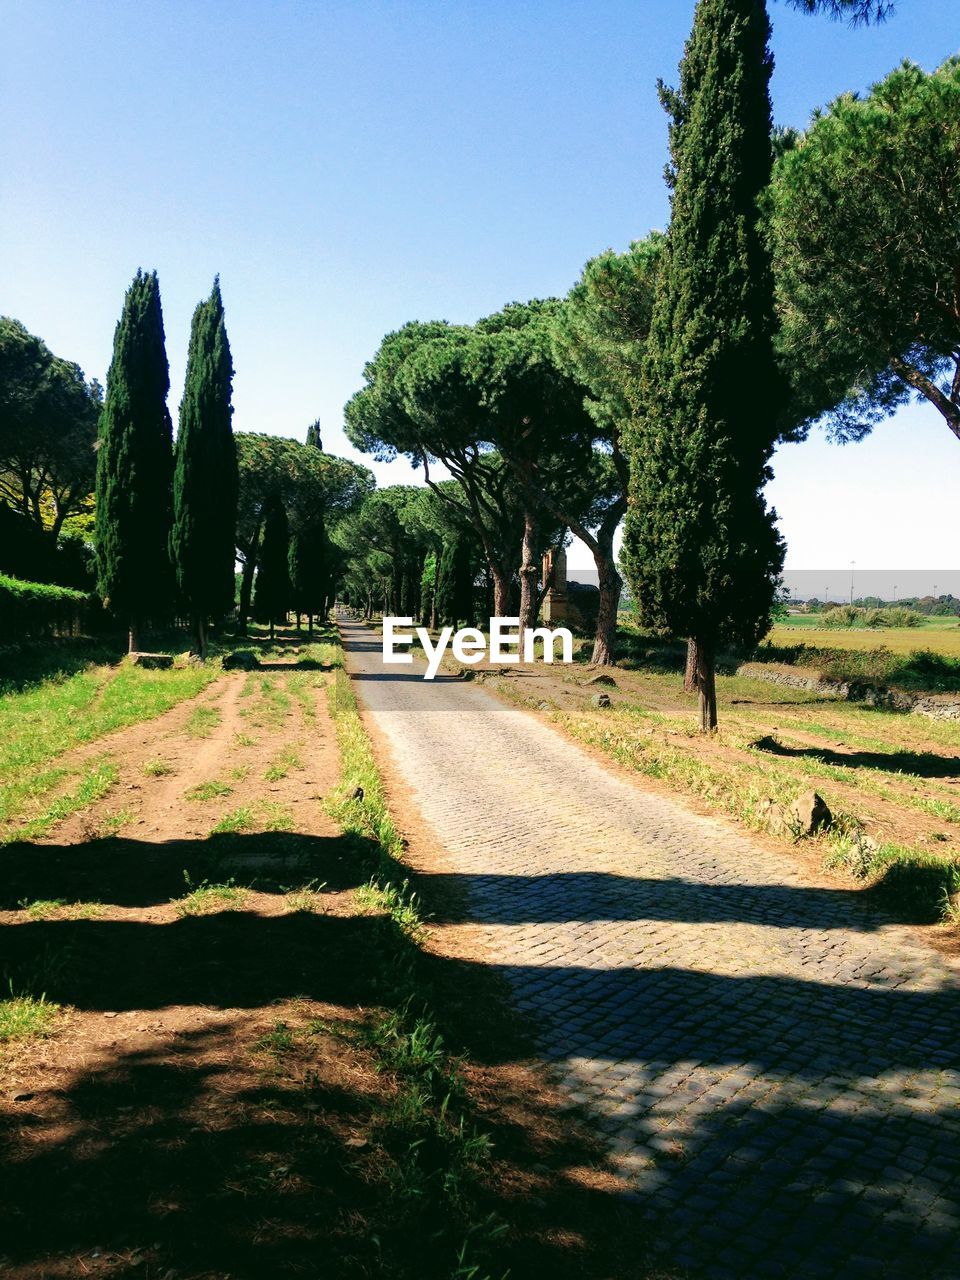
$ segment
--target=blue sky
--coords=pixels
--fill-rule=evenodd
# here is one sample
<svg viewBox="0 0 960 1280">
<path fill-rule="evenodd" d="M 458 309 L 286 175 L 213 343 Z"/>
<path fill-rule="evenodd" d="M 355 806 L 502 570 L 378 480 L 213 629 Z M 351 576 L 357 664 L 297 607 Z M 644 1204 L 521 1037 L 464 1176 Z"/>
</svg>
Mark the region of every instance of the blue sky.
<svg viewBox="0 0 960 1280">
<path fill-rule="evenodd" d="M 177 412 L 191 311 L 220 272 L 235 362 L 235 427 L 299 436 L 319 417 L 328 450 L 350 454 L 340 429 L 342 408 L 384 333 L 413 318 L 469 322 L 514 299 L 565 293 L 587 258 L 666 224 L 666 126 L 654 89 L 658 75 L 672 82 L 694 10 L 692 0 L 392 0 L 258 0 L 113 0 L 8 0 L 0 5 L 4 36 L 0 59 L 0 308 L 45 338 L 51 348 L 103 379 L 124 291 L 138 266 L 158 268 Z M 789 544 L 788 566 L 920 567 L 952 564 L 960 447 L 932 409 L 911 406 L 863 444 L 838 448 L 818 438 L 779 450 L 771 493 Z M 865 88 L 907 55 L 930 69 L 958 48 L 941 0 L 900 0 L 898 16 L 881 28 L 853 30 L 771 4 L 777 67 L 772 88 L 777 123 L 803 126 L 813 108 L 844 90 Z M 412 481 L 408 463 L 375 468 L 382 483 Z"/>
</svg>

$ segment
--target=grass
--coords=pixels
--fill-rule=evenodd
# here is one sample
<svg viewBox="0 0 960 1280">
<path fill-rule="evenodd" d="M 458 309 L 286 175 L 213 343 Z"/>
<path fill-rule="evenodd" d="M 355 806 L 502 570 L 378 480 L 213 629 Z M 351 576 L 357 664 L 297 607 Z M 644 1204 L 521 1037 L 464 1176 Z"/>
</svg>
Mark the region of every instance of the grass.
<svg viewBox="0 0 960 1280">
<path fill-rule="evenodd" d="M 247 806 L 243 806 L 228 812 L 222 816 L 212 829 L 211 834 L 239 833 L 249 829 L 253 823 L 253 810 Z"/>
<path fill-rule="evenodd" d="M 74 790 L 55 799 L 47 808 L 19 827 L 9 829 L 0 835 L 0 846 L 15 841 L 37 840 L 57 823 L 74 813 L 82 810 L 103 797 L 117 781 L 119 775 L 117 767 L 112 762 L 102 761 L 90 767 L 82 776 L 80 783 Z"/>
<path fill-rule="evenodd" d="M 210 780 L 196 785 L 184 792 L 184 799 L 192 802 L 207 801 L 231 794 L 233 789 L 229 784 L 220 780 Z"/>
<path fill-rule="evenodd" d="M 288 776 L 290 769 L 303 770 L 305 766 L 299 753 L 292 747 L 287 747 L 271 763 L 265 772 L 264 777 L 266 781 L 278 781 Z"/>
<path fill-rule="evenodd" d="M 889 834 L 877 842 L 863 840 L 864 822 L 850 813 L 851 805 L 876 799 L 899 808 L 905 830 L 913 825 L 911 814 L 928 815 L 948 824 L 960 817 L 958 806 L 949 798 L 947 782 L 904 772 L 912 758 L 908 743 L 916 733 L 937 730 L 954 754 L 943 757 L 916 751 L 917 769 L 944 760 L 950 770 L 960 742 L 960 727 L 910 724 L 916 718 L 858 708 L 843 702 L 818 706 L 819 721 L 805 719 L 806 691 L 779 688 L 772 703 L 770 690 L 741 677 L 718 677 L 722 730 L 709 744 L 694 733 L 691 704 L 684 702 L 678 673 L 620 677 L 623 688 L 614 705 L 601 713 L 588 706 L 551 706 L 543 713 L 571 736 L 634 771 L 661 781 L 758 831 L 768 828 L 763 804 L 772 796 L 785 807 L 816 783 L 835 816 L 834 825 L 815 839 L 826 866 L 848 871 L 883 892 L 892 908 L 911 920 L 947 919 L 946 903 L 960 883 L 960 855 L 949 850 L 931 850 Z M 819 748 L 803 741 L 793 754 L 757 747 L 760 735 L 778 746 L 791 739 L 791 731 L 820 730 L 827 741 Z M 839 755 L 832 750 L 843 735 L 869 743 L 870 761 Z M 541 695 L 525 694 L 522 684 L 504 681 L 498 686 L 503 697 L 528 707 L 539 706 Z M 874 733 L 858 735 L 857 730 L 868 723 Z M 935 833 L 927 838 L 941 843 L 944 835 Z M 886 814 L 881 831 L 894 824 Z"/>
<path fill-rule="evenodd" d="M 246 889 L 236 884 L 232 879 L 224 883 L 214 884 L 205 880 L 194 887 L 188 874 L 183 872 L 188 891 L 182 898 L 172 900 L 177 914 L 182 917 L 207 915 L 226 910 L 238 910 L 243 906 L 247 893 Z"/>
<path fill-rule="evenodd" d="M 166 762 L 159 759 L 147 762 L 144 766 L 143 771 L 145 776 L 156 778 L 171 775 L 174 771 L 173 766 Z"/>
<path fill-rule="evenodd" d="M 210 737 L 221 721 L 221 715 L 219 709 L 215 707 L 202 705 L 194 708 L 185 725 L 185 731 L 188 736 L 201 739 Z"/>
<path fill-rule="evenodd" d="M 468 1123 L 458 1065 L 448 1054 L 429 1008 L 429 989 L 418 971 L 419 943 L 425 928 L 417 897 L 411 890 L 401 861 L 405 845 L 386 806 L 382 781 L 347 678 L 340 669 L 328 692 L 342 763 L 341 783 L 326 807 L 345 832 L 362 839 L 372 878 L 355 893 L 358 907 L 381 914 L 393 940 L 394 961 L 385 979 L 393 1006 L 358 1029 L 353 1025 L 343 1034 L 362 1037 L 377 1053 L 379 1069 L 391 1073 L 398 1087 L 393 1103 L 376 1125 L 379 1176 L 392 1200 L 412 1214 L 454 1245 L 452 1275 L 479 1280 L 489 1275 L 485 1268 L 505 1228 L 481 1208 L 479 1177 L 491 1154 L 489 1139 Z"/>
<path fill-rule="evenodd" d="M 287 890 L 284 895 L 284 900 L 286 908 L 289 913 L 322 913 L 325 909 L 322 891 L 326 884 L 315 881 L 311 881 L 297 889 Z"/>
<path fill-rule="evenodd" d="M 11 988 L 10 996 L 0 1002 L 0 1042 L 45 1037 L 51 1034 L 55 1020 L 60 1012 L 60 1006 L 47 1000 L 44 996 L 14 995 Z"/>
<path fill-rule="evenodd" d="M 95 902 L 69 902 L 65 899 L 38 900 L 31 901 L 24 900 L 20 902 L 20 908 L 25 911 L 32 920 L 60 919 L 75 920 L 96 919 L 103 914 L 103 904 Z"/>
<path fill-rule="evenodd" d="M 86 666 L 79 670 L 55 671 L 47 678 L 26 686 L 6 686 L 0 697 L 0 821 L 10 822 L 36 811 L 43 800 L 71 777 L 71 770 L 55 762 L 73 748 L 94 741 L 121 728 L 156 717 L 183 700 L 196 696 L 218 673 L 215 669 L 193 668 L 169 671 L 151 671 L 122 664 L 118 666 Z M 57 819 L 36 815 L 31 830 L 40 835 Z M 59 815 L 64 816 L 84 802 L 81 794 L 78 801 Z M 56 814 L 59 801 L 50 806 Z"/>
<path fill-rule="evenodd" d="M 234 735 L 234 746 L 244 748 L 256 745 L 257 739 L 245 733 L 241 732 Z"/>
<path fill-rule="evenodd" d="M 289 807 L 278 802 L 268 801 L 261 801 L 257 807 L 257 815 L 256 824 L 262 831 L 271 832 L 290 831 L 295 827 L 293 813 Z"/>
</svg>

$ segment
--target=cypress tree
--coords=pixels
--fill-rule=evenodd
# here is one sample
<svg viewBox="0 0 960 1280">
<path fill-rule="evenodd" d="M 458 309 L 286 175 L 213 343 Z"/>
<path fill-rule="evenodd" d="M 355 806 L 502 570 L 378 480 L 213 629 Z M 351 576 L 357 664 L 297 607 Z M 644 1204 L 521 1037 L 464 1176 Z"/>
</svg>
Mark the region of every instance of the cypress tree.
<svg viewBox="0 0 960 1280">
<path fill-rule="evenodd" d="M 285 508 L 279 493 L 273 492 L 265 503 L 264 531 L 259 560 L 254 601 L 254 611 L 258 621 L 270 623 L 270 639 L 274 638 L 275 623 L 284 621 L 291 602 L 291 588 L 289 572 L 289 527 Z"/>
<path fill-rule="evenodd" d="M 323 447 L 320 432 L 320 423 L 318 419 L 307 427 L 305 444 L 322 451 Z"/>
<path fill-rule="evenodd" d="M 224 310 L 217 276 L 209 299 L 197 305 L 193 318 L 175 456 L 171 548 L 179 597 L 196 626 L 199 653 L 206 657 L 206 622 L 212 618 L 221 617 L 232 607 L 235 590 L 235 558 L 238 481 L 237 453 L 232 430 L 232 359 L 224 321 Z"/>
<path fill-rule="evenodd" d="M 166 403 L 169 379 L 157 272 L 138 271 L 125 297 L 123 310 L 115 331 L 113 353 L 98 434 L 95 534 L 99 593 L 106 606 L 128 626 L 130 651 L 137 649 L 142 623 L 167 616 L 171 602 L 172 578 L 168 547 L 171 514 L 172 424 Z"/>
<path fill-rule="evenodd" d="M 318 516 L 300 528 L 290 537 L 289 556 L 289 572 L 292 604 L 297 616 L 298 629 L 301 614 L 307 614 L 309 630 L 312 635 L 314 615 L 324 611 L 329 588 L 328 545 L 323 517 Z"/>
<path fill-rule="evenodd" d="M 771 174 L 771 139 L 769 24 L 763 0 L 700 0 L 683 60 L 678 92 L 661 87 L 661 98 L 670 115 L 672 214 L 655 295 L 650 336 L 641 377 L 640 411 L 630 430 L 631 488 L 623 558 L 643 623 L 693 638 L 702 731 L 716 726 L 714 663 L 718 644 L 753 644 L 765 630 L 785 550 L 761 491 L 767 479 L 782 391 L 773 356 L 774 311 L 771 272 L 761 233 L 758 204 Z"/>
</svg>

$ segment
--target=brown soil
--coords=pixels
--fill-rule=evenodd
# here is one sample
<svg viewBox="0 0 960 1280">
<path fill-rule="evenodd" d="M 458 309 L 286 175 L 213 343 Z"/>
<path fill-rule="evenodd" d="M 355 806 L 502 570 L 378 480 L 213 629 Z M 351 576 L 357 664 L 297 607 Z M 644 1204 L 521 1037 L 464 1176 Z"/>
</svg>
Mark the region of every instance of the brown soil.
<svg viewBox="0 0 960 1280">
<path fill-rule="evenodd" d="M 262 677 L 231 672 L 190 703 L 69 754 L 70 765 L 108 753 L 120 769 L 120 781 L 100 803 L 65 820 L 42 840 L 6 847 L 0 903 L 4 975 L 64 1007 L 51 1037 L 0 1047 L 0 1154 L 6 1187 L 0 1198 L 0 1274 L 13 1280 L 56 1280 L 84 1276 L 177 1280 L 265 1280 L 274 1276 L 351 1277 L 440 1275 L 427 1265 L 397 1268 L 384 1259 L 417 1255 L 422 1241 L 386 1195 L 377 1133 L 397 1086 L 358 1031 L 384 1003 L 391 942 L 380 918 L 358 912 L 352 890 L 369 874 L 354 841 L 342 837 L 320 802 L 337 783 L 339 761 L 321 675 L 308 696 L 309 716 L 293 696 L 282 708 L 261 690 Z M 497 980 L 473 950 L 469 926 L 448 926 L 432 932 L 418 965 L 448 1043 L 463 1054 L 469 1113 L 493 1138 L 493 1157 L 483 1177 L 483 1206 L 509 1229 L 498 1251 L 514 1276 L 589 1280 L 646 1275 L 635 1217 L 597 1142 L 549 1084 L 506 1008 Z M 393 791 L 412 866 L 428 870 L 440 855 L 404 797 Z M 240 901 L 208 903 L 204 914 L 183 914 L 188 887 L 232 882 L 247 887 Z M 206 738 L 189 736 L 196 705 L 215 706 L 220 719 Z M 244 830 L 214 835 L 214 825 L 241 807 L 251 812 Z M 187 792 L 210 781 L 231 787 L 229 794 L 189 800 Z M 291 746 L 300 760 L 281 777 L 264 777 Z M 59 899 L 69 905 L 46 908 L 41 919 L 18 904 Z M 275 689 L 289 688 L 283 670 L 265 673 Z M 98 904 L 79 919 L 74 903 Z M 307 900 L 287 894 L 312 885 Z"/>
</svg>

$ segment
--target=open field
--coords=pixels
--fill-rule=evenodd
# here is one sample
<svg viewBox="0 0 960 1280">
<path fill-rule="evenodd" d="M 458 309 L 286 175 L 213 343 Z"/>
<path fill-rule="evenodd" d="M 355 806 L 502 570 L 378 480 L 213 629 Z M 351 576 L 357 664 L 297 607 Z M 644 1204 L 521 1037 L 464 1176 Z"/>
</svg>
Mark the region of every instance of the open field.
<svg viewBox="0 0 960 1280">
<path fill-rule="evenodd" d="M 777 645 L 789 645 L 801 642 L 817 648 L 871 650 L 884 647 L 897 654 L 909 654 L 919 650 L 928 650 L 953 658 L 960 658 L 960 618 L 930 618 L 918 627 L 892 628 L 832 627 L 819 624 L 811 617 L 792 616 L 777 623 L 767 636 L 767 642 Z"/>
<path fill-rule="evenodd" d="M 233 1280 L 313 1274 L 475 1279 L 534 1274 L 541 1262 L 563 1280 L 621 1274 L 642 1252 L 599 1141 L 575 1123 L 531 1064 L 523 1039 L 504 1018 L 497 979 L 430 946 L 425 923 L 436 904 L 421 902 L 397 858 L 407 847 L 385 806 L 382 785 L 333 644 L 285 636 L 273 646 L 253 639 L 263 665 L 256 671 L 161 671 L 140 685 L 104 665 L 6 696 L 8 748 L 19 753 L 24 792 L 7 818 L 0 903 L 5 998 L 0 1001 L 0 1155 L 11 1177 L 0 1210 L 0 1270 L 12 1280 L 97 1277 L 229 1276 Z M 35 746 L 55 733 L 70 741 L 54 762 L 63 775 L 46 793 L 47 819 L 39 826 L 29 782 L 50 772 L 52 758 Z M 71 702 L 94 708 L 116 681 L 123 681 L 123 717 L 86 718 L 87 733 L 72 736 Z M 49 814 L 52 793 L 72 799 L 92 760 L 109 769 L 107 784 Z M 17 720 L 17 705 L 37 712 Z"/>
</svg>

